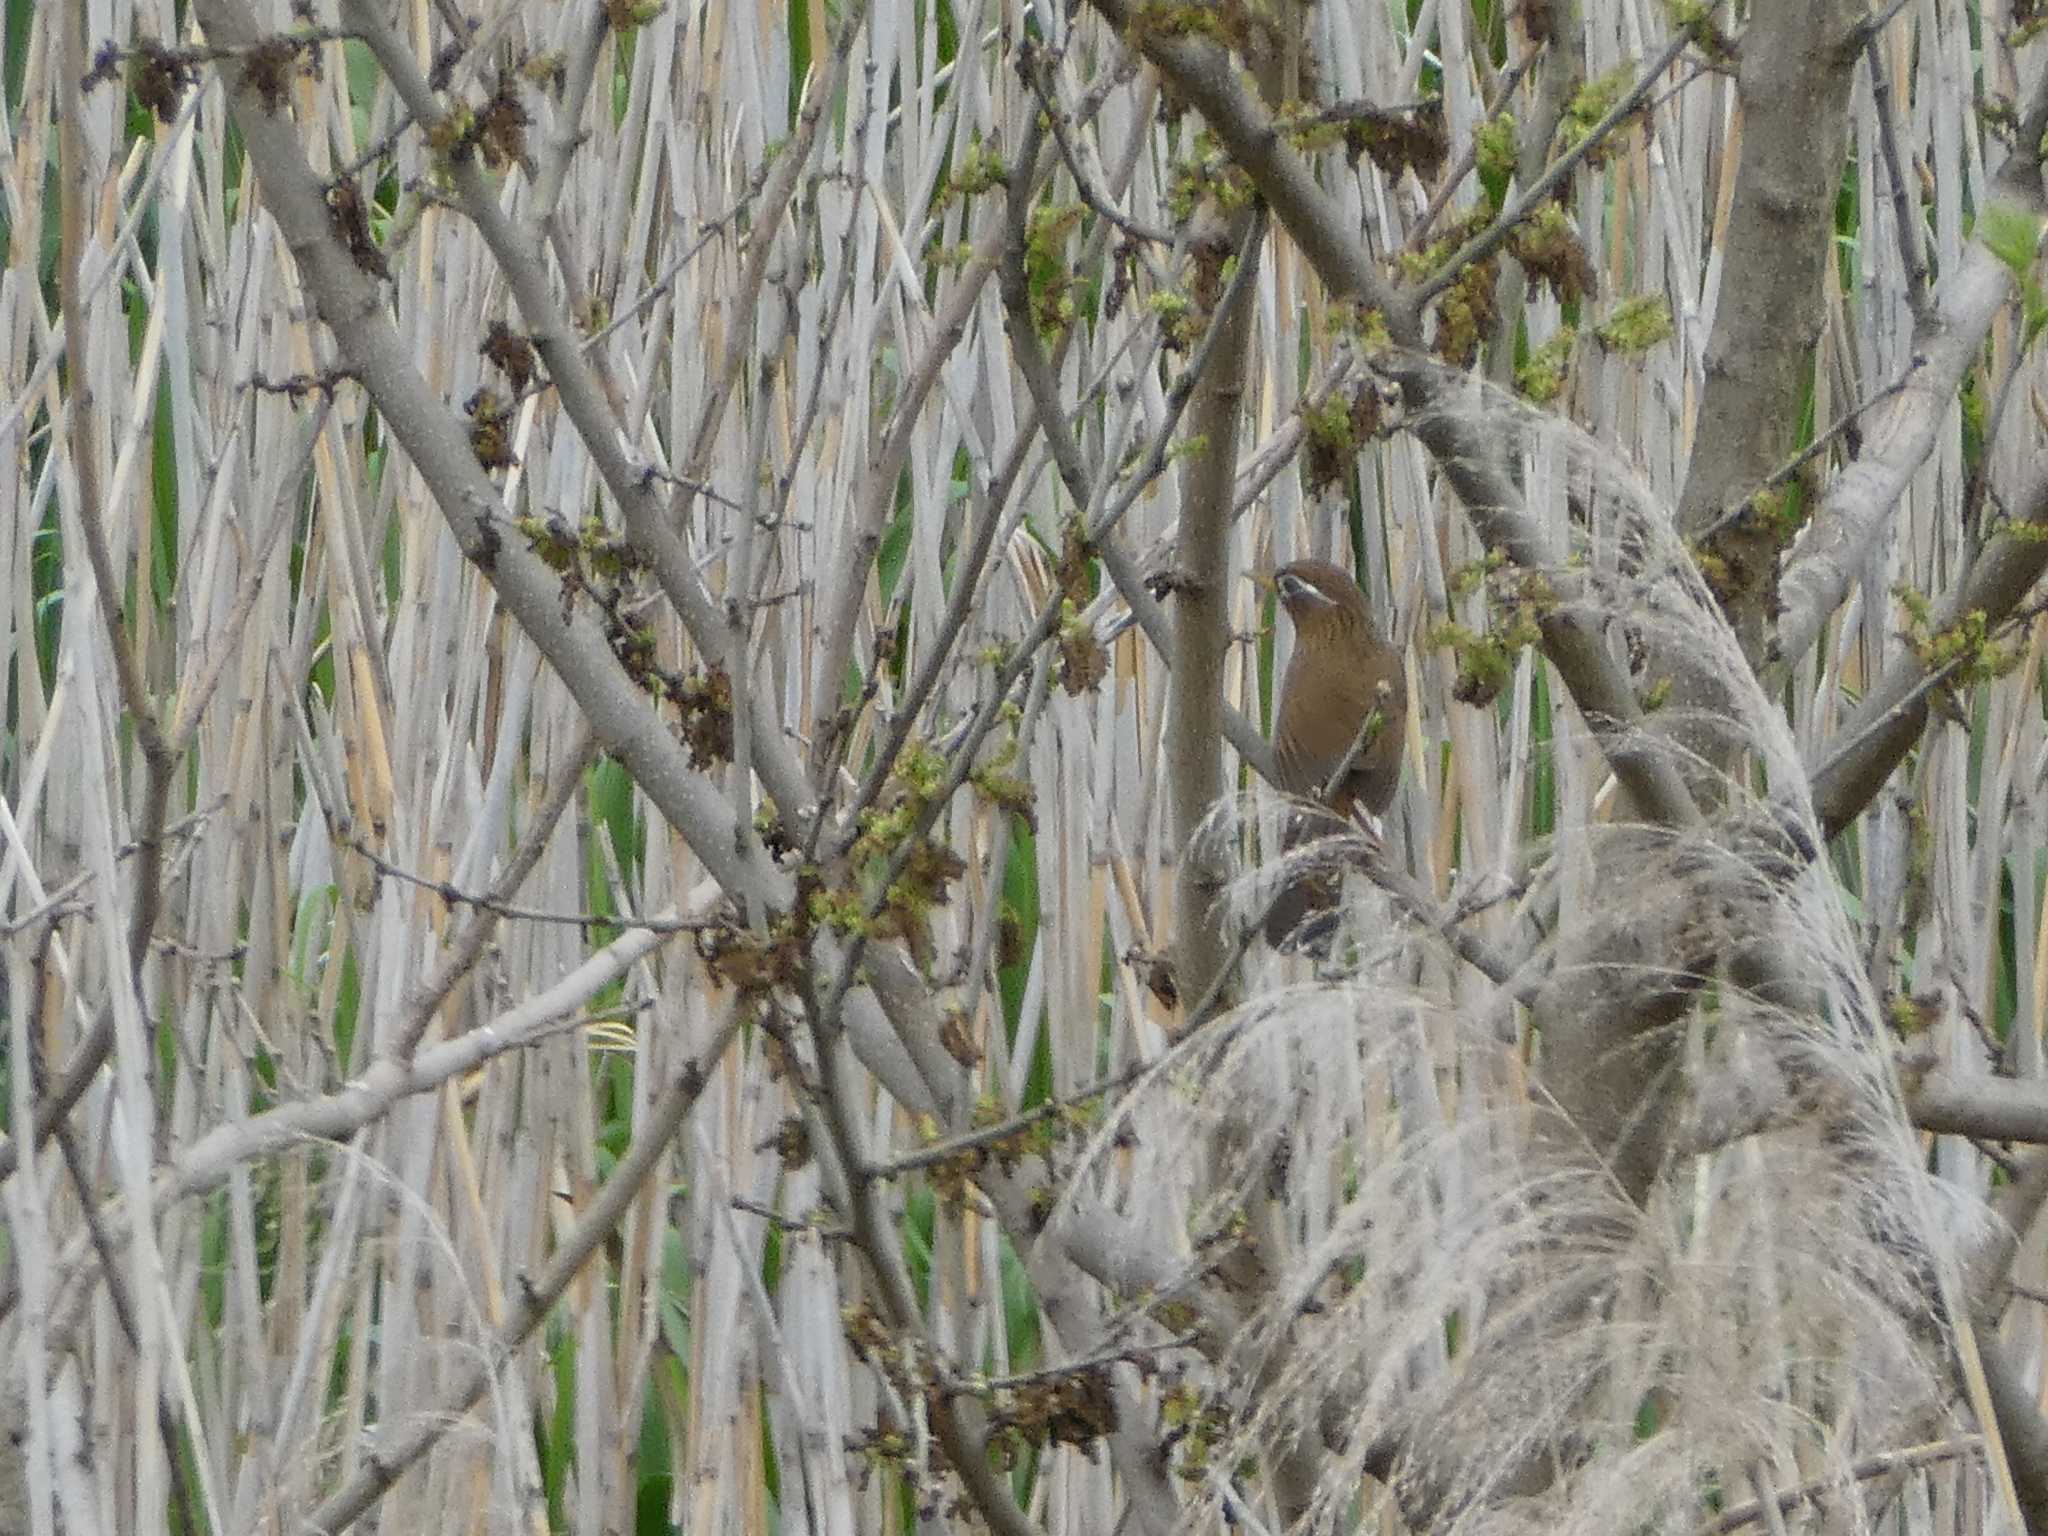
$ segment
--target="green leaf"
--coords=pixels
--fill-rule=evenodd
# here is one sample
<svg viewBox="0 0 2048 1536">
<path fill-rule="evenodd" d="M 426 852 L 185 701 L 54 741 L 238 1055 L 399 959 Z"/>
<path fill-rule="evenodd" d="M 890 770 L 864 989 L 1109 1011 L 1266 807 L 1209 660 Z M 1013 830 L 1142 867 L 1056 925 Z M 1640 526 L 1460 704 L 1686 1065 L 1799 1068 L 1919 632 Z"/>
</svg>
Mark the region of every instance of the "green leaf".
<svg viewBox="0 0 2048 1536">
<path fill-rule="evenodd" d="M 1979 214 L 1975 231 L 1990 251 L 2018 278 L 2024 280 L 2034 261 L 2041 237 L 2041 224 L 2036 215 L 2012 202 L 2001 199 L 1990 203 Z"/>
<path fill-rule="evenodd" d="M 2029 278 L 2022 281 L 2023 333 L 2022 351 L 2030 346 L 2048 322 L 2048 299 L 2038 282 Z"/>
</svg>

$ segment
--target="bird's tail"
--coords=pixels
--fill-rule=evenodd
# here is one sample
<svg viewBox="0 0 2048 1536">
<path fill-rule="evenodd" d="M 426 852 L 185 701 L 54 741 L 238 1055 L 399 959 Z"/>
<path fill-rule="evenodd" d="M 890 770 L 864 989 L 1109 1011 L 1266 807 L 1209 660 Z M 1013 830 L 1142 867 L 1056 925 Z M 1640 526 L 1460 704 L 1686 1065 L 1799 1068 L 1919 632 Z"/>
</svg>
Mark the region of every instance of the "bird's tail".
<svg viewBox="0 0 2048 1536">
<path fill-rule="evenodd" d="M 1295 858 L 1260 921 L 1267 944 L 1279 952 L 1326 953 L 1336 930 L 1341 882 L 1341 870 L 1308 858 Z M 1322 840 L 1329 840 L 1351 825 L 1326 808 L 1304 805 L 1288 809 L 1282 847 L 1286 855 Z"/>
</svg>

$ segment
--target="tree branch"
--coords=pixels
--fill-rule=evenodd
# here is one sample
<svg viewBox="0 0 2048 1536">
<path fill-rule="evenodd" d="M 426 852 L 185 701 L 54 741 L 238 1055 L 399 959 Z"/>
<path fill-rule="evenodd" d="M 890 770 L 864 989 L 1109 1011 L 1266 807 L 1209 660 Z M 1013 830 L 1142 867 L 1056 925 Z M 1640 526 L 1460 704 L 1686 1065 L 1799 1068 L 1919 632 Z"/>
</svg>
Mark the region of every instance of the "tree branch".
<svg viewBox="0 0 2048 1536">
<path fill-rule="evenodd" d="M 737 1032 L 740 1017 L 734 1007 L 705 1050 L 685 1065 L 649 1106 L 635 1138 L 605 1184 L 537 1274 L 519 1277 L 507 1317 L 483 1346 L 472 1354 L 455 1387 L 434 1408 L 412 1417 L 408 1425 L 388 1430 L 363 1458 L 363 1467 L 306 1518 L 306 1528 L 325 1536 L 336 1536 L 359 1518 L 448 1432 L 460 1425 L 491 1382 L 496 1371 L 543 1322 L 582 1267 L 624 1219 L 634 1199 L 689 1116 L 714 1067 Z"/>
<path fill-rule="evenodd" d="M 1915 647 L 1902 645 L 1882 677 L 1830 740 L 1830 754 L 1811 777 L 1813 802 L 1823 831 L 1831 839 L 1845 829 L 1871 800 L 1919 739 L 1926 725 L 1932 672 Z M 2048 472 L 2044 472 L 2027 491 L 2022 512 L 2012 529 L 1995 535 L 1984 547 L 1962 580 L 1937 604 L 1929 624 L 1934 636 L 1950 632 L 1978 615 L 1988 630 L 2006 620 L 2028 596 L 2048 565 Z"/>
<path fill-rule="evenodd" d="M 1834 480 L 1790 558 L 1779 586 L 1782 611 L 1761 672 L 1767 690 L 1776 686 L 1817 641 L 1824 626 L 1873 559 L 1895 504 L 1948 425 L 1951 409 L 1966 374 L 1978 363 L 1985 334 L 2015 292 L 2015 276 L 1978 234 L 1969 241 L 1956 268 L 1942 279 L 1925 322 L 1915 321 L 1912 360 L 1882 421 L 1865 434 L 1865 451 Z M 2048 123 L 2048 75 L 2043 75 L 2019 132 L 2018 149 L 2009 155 L 1994 180 L 1989 201 L 2007 201 L 2037 220 L 2048 215 L 2040 165 L 2026 149 L 2038 143 Z"/>
<path fill-rule="evenodd" d="M 223 65 L 232 110 L 262 181 L 263 191 L 320 314 L 354 377 L 371 393 L 392 433 L 422 476 L 465 555 L 489 575 L 501 599 L 585 710 L 599 736 L 725 889 L 776 905 L 787 904 L 792 886 L 787 876 L 767 862 L 752 837 L 740 838 L 733 814 L 716 786 L 691 767 L 675 734 L 611 653 L 588 607 L 564 614 L 559 580 L 511 529 L 511 520 L 447 405 L 429 390 L 387 315 L 378 286 L 355 263 L 335 232 L 323 192 L 289 119 L 272 112 L 242 65 Z M 226 47 L 251 48 L 263 35 L 239 0 L 201 0 L 199 13 L 209 36 Z M 590 451 L 600 459 L 622 457 L 593 440 Z"/>
</svg>

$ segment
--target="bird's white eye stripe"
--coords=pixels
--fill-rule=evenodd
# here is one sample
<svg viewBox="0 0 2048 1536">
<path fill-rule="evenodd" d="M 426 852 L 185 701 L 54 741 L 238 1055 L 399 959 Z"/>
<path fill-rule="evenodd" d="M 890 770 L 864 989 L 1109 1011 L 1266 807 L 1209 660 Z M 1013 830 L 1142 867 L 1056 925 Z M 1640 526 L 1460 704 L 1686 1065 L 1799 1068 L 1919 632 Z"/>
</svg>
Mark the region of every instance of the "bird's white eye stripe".
<svg viewBox="0 0 2048 1536">
<path fill-rule="evenodd" d="M 1295 573 L 1286 572 L 1276 578 L 1276 590 L 1283 601 L 1302 600 L 1331 606 L 1334 600 L 1317 587 Z"/>
</svg>

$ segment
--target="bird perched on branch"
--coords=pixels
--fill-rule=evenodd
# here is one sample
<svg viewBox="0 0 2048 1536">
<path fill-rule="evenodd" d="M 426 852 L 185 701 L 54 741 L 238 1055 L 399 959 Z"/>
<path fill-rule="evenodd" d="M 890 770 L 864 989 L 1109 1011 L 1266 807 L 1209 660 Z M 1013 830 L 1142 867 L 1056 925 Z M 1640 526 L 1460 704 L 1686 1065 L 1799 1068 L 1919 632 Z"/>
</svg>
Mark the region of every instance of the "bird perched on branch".
<svg viewBox="0 0 2048 1536">
<path fill-rule="evenodd" d="M 1398 785 L 1407 700 L 1401 654 L 1375 634 L 1369 600 L 1349 572 L 1331 562 L 1311 560 L 1292 563 L 1275 572 L 1270 584 L 1294 626 L 1296 643 L 1278 695 L 1272 735 L 1277 786 L 1289 795 L 1326 805 L 1325 814 L 1296 809 L 1288 813 L 1284 844 L 1291 848 L 1334 828 L 1332 818 L 1349 821 L 1360 807 L 1376 816 L 1388 809 Z M 1264 936 L 1277 948 L 1292 937 L 1307 939 L 1304 929 L 1336 905 L 1339 882 L 1334 872 L 1308 872 L 1293 878 L 1274 900 L 1264 920 Z"/>
</svg>

